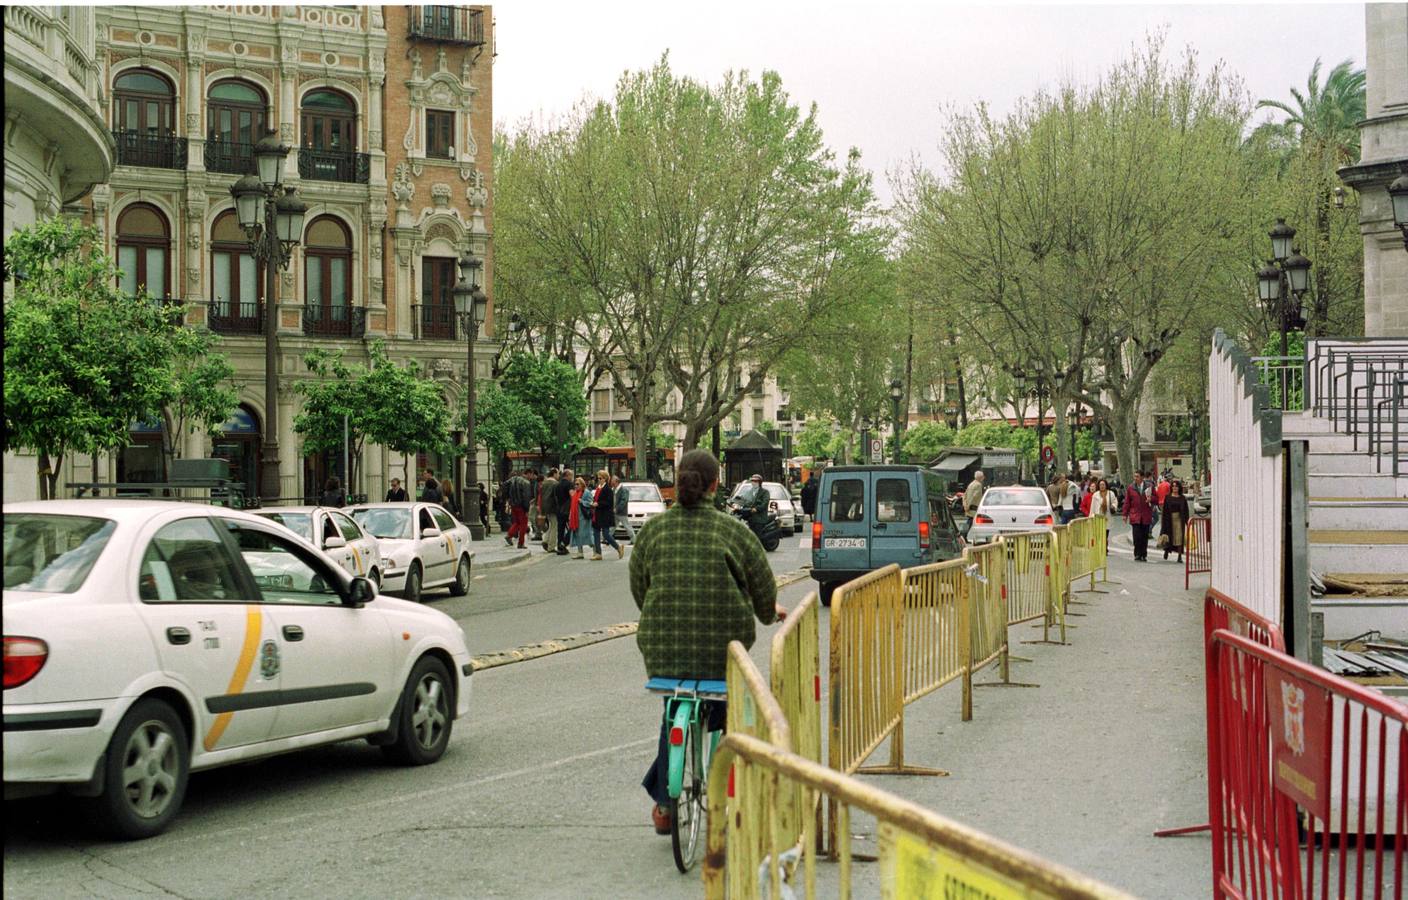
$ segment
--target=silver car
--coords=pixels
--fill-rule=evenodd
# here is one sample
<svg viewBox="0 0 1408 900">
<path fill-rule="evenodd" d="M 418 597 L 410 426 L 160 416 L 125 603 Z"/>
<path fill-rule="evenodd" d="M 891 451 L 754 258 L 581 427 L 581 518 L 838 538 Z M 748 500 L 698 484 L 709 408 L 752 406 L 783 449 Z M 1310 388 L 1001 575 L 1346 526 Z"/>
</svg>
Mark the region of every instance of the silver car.
<svg viewBox="0 0 1408 900">
<path fill-rule="evenodd" d="M 991 488 L 985 492 L 977 509 L 967 536 L 968 543 L 976 545 L 987 543 L 1002 535 L 1050 529 L 1054 524 L 1054 515 L 1045 491 L 1037 487 L 1008 486 Z"/>
<path fill-rule="evenodd" d="M 784 534 L 795 533 L 800 527 L 790 494 L 785 486 L 777 482 L 763 482 L 763 487 L 769 494 L 769 512 L 778 517 L 778 526 Z M 739 501 L 744 494 L 752 490 L 751 481 L 744 481 L 737 485 L 730 498 L 730 502 Z"/>
</svg>

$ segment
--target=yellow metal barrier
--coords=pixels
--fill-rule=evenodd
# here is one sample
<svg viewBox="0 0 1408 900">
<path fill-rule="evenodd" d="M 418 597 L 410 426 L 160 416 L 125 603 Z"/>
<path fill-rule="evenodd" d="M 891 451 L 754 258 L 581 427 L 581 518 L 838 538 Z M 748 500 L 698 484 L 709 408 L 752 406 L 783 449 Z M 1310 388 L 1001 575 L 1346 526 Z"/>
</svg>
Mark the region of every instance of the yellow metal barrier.
<svg viewBox="0 0 1408 900">
<path fill-rule="evenodd" d="M 1070 592 L 1070 579 L 1069 574 L 1071 566 L 1070 537 L 1067 526 L 1054 526 L 1050 532 L 1050 552 L 1047 566 L 1050 614 L 1043 628 L 1043 638 L 1039 643 L 1067 643 L 1067 604 Z M 1048 632 L 1052 626 L 1059 626 L 1060 642 L 1048 640 Z"/>
<path fill-rule="evenodd" d="M 853 772 L 898 726 L 903 712 L 903 614 L 901 569 L 892 564 L 837 587 L 830 613 L 830 732 L 828 750 L 829 765 L 838 771 Z"/>
<path fill-rule="evenodd" d="M 1104 567 L 1108 581 L 1108 564 L 1105 553 L 1106 521 L 1104 516 L 1080 518 L 1073 520 L 1068 527 L 1071 545 L 1071 569 L 1068 577 L 1073 581 L 1088 577 L 1090 584 L 1082 593 L 1107 593 L 1096 588 L 1095 573 Z"/>
<path fill-rule="evenodd" d="M 726 862 L 730 897 L 755 896 L 751 880 L 763 865 L 769 866 L 774 885 L 780 883 L 778 846 L 789 847 L 796 810 L 791 808 L 779 810 L 777 774 L 754 768 L 732 772 L 718 764 L 717 752 L 708 776 L 727 783 L 727 808 L 715 809 L 716 786 L 709 785 L 711 833 L 715 820 L 725 815 L 728 820 L 756 823 L 758 827 L 736 829 L 727 844 L 726 853 L 719 861 Z M 736 641 L 729 644 L 727 670 L 728 699 L 727 734 L 753 739 L 782 751 L 791 751 L 790 729 L 783 711 L 742 644 Z M 711 834 L 708 852 L 714 853 L 715 845 Z"/>
<path fill-rule="evenodd" d="M 778 863 L 786 846 L 775 839 L 777 808 L 748 803 L 735 814 L 727 798 L 730 767 L 737 783 L 769 785 L 774 792 L 796 786 L 809 797 L 825 796 L 841 811 L 839 898 L 851 898 L 850 808 L 873 815 L 878 822 L 882 897 L 903 900 L 925 897 L 1066 898 L 1073 900 L 1118 900 L 1129 896 L 1096 880 L 1012 846 L 861 781 L 756 738 L 731 733 L 722 741 L 710 772 L 708 849 L 702 871 L 708 900 L 782 897 L 782 873 L 795 871 L 797 858 Z M 742 839 L 751 841 L 754 833 L 764 835 L 767 854 L 744 872 L 735 871 L 732 845 Z M 815 842 L 805 835 L 800 850 L 806 899 L 816 897 Z"/>
<path fill-rule="evenodd" d="M 821 684 L 819 668 L 819 597 L 813 591 L 792 611 L 773 637 L 769 673 L 772 693 L 778 702 L 789 727 L 794 751 L 807 759 L 820 763 L 822 750 L 821 719 Z M 820 811 L 809 806 L 799 787 L 784 795 L 781 832 L 784 845 L 797 842 L 805 826 L 805 820 L 811 819 L 814 834 Z"/>
</svg>

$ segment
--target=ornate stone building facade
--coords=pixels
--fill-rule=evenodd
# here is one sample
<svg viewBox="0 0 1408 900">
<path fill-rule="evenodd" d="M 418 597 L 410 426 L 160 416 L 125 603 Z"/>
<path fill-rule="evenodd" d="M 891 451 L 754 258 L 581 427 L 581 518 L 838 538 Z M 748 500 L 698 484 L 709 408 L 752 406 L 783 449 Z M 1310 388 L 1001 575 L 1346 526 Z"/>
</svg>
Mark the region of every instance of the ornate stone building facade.
<svg viewBox="0 0 1408 900">
<path fill-rule="evenodd" d="M 466 338 L 453 311 L 454 261 L 474 245 L 486 256 L 485 289 L 490 290 L 492 29 L 489 7 L 280 6 L 253 4 L 217 4 L 203 7 L 99 6 L 94 28 L 104 136 L 116 144 L 116 168 L 88 197 L 88 211 L 131 289 L 186 302 L 188 326 L 216 331 L 236 370 L 241 405 L 222 438 L 186 437 L 183 456 L 224 456 L 244 482 L 258 485 L 262 423 L 276 415 L 280 445 L 280 492 L 283 498 L 317 496 L 325 477 L 340 468 L 340 454 L 304 455 L 292 426 L 301 401 L 293 386 L 308 374 L 302 358 L 314 348 L 342 351 L 351 363 L 365 360 L 372 341 L 384 341 L 393 360 L 416 360 L 441 383 L 453 410 L 463 410 L 467 363 Z M 233 211 L 230 185 L 254 170 L 253 145 L 271 128 L 289 148 L 282 179 L 309 205 L 302 240 L 270 299 Z M 161 476 L 160 436 L 135 426 L 129 449 L 95 464 L 99 480 L 155 480 Z M 350 490 L 380 496 L 386 479 L 420 463 L 447 469 L 440 459 L 405 460 L 369 445 L 363 454 L 362 479 Z M 264 304 L 276 303 L 278 327 L 278 409 L 264 408 Z M 477 373 L 486 379 L 496 346 L 486 338 L 477 345 Z"/>
</svg>

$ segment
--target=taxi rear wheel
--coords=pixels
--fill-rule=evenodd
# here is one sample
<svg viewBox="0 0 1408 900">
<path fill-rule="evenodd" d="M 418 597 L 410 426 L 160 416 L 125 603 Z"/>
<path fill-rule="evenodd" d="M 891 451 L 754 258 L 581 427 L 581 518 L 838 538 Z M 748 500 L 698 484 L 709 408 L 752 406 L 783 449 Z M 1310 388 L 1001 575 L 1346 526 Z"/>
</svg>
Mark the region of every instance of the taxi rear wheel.
<svg viewBox="0 0 1408 900">
<path fill-rule="evenodd" d="M 177 713 L 167 703 L 151 698 L 138 701 L 121 720 L 109 744 L 105 761 L 103 793 L 93 801 L 95 818 L 105 831 L 121 838 L 138 839 L 151 837 L 163 832 L 182 807 L 189 771 L 189 749 L 186 731 Z"/>
<path fill-rule="evenodd" d="M 468 557 L 462 556 L 457 565 L 454 580 L 450 586 L 449 591 L 452 596 L 463 596 L 468 593 L 470 584 L 470 562 Z"/>
<path fill-rule="evenodd" d="M 435 762 L 445 753 L 452 728 L 453 701 L 451 677 L 442 661 L 427 655 L 417 662 L 405 686 L 399 710 L 400 721 L 396 741 L 381 748 L 389 758 L 404 765 L 423 765 Z"/>
</svg>

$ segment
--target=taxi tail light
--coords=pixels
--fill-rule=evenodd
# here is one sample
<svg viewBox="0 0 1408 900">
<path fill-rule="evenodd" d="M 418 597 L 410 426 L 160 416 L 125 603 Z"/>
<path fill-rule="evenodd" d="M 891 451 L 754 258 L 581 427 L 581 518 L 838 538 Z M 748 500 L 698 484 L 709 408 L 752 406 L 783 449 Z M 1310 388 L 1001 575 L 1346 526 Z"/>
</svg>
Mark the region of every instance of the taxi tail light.
<svg viewBox="0 0 1408 900">
<path fill-rule="evenodd" d="M 919 543 L 921 551 L 930 549 L 930 522 L 926 520 L 919 521 Z"/>
<path fill-rule="evenodd" d="M 1051 514 L 1039 515 L 1034 521 L 1034 524 L 1053 524 L 1053 515 Z"/>
<path fill-rule="evenodd" d="M 819 521 L 813 521 L 812 527 L 811 550 L 817 550 L 821 549 L 821 545 L 823 526 Z"/>
<path fill-rule="evenodd" d="M 993 520 L 990 516 L 983 514 L 977 514 L 974 519 L 974 524 L 993 524 Z"/>
<path fill-rule="evenodd" d="M 41 670 L 47 661 L 48 651 L 47 643 L 38 638 L 14 636 L 3 636 L 3 686 L 6 690 L 26 684 Z"/>
<path fill-rule="evenodd" d="M 684 732 L 682 728 L 678 727 L 671 727 L 669 734 L 669 743 L 673 746 L 682 746 L 684 743 Z"/>
</svg>

